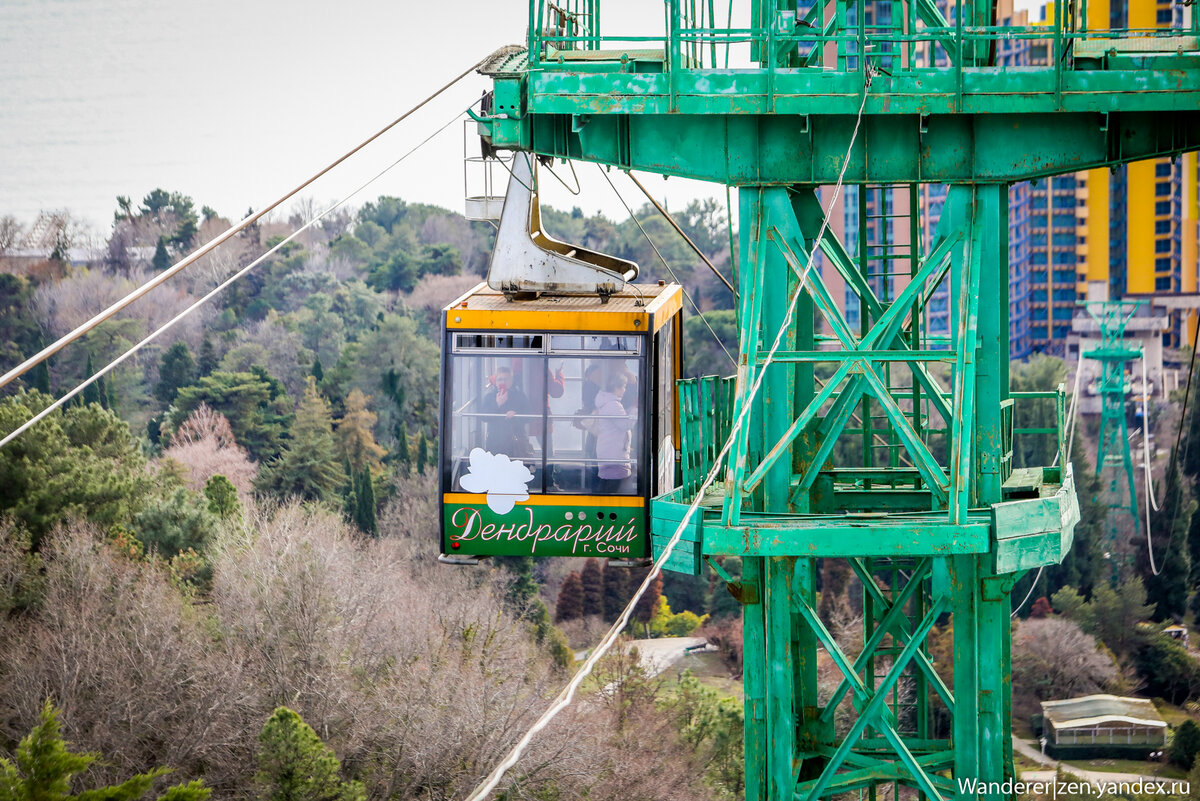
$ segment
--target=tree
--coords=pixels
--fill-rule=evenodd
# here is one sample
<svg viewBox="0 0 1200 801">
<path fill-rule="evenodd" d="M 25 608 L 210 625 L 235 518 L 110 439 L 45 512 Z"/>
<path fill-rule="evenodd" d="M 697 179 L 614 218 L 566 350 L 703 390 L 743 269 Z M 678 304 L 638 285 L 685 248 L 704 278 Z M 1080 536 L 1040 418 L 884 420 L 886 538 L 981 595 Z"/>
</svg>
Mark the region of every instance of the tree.
<svg viewBox="0 0 1200 801">
<path fill-rule="evenodd" d="M 237 443 L 228 420 L 205 404 L 201 404 L 188 416 L 171 437 L 162 454 L 164 460 L 172 460 L 186 467 L 189 472 L 186 483 L 193 489 L 202 490 L 209 480 L 218 475 L 231 482 L 238 492 L 248 494 L 259 467 Z"/>
<path fill-rule="evenodd" d="M 734 372 L 735 366 L 725 352 L 736 358 L 738 351 L 738 331 L 735 312 L 731 310 L 706 311 L 702 318 L 693 315 L 685 321 L 685 350 L 688 354 L 688 375 L 728 375 Z"/>
<path fill-rule="evenodd" d="M 345 401 L 345 413 L 338 423 L 335 435 L 339 454 L 350 466 L 355 473 L 364 470 L 382 470 L 381 459 L 387 451 L 376 443 L 373 431 L 378 416 L 367 408 L 368 397 L 360 390 L 356 388 L 350 391 Z"/>
<path fill-rule="evenodd" d="M 278 707 L 266 722 L 259 737 L 258 771 L 255 776 L 260 801 L 365 801 L 366 795 L 363 785 L 356 781 L 343 781 L 340 774 L 341 765 L 333 751 L 323 743 L 314 730 L 294 711 L 285 707 Z"/>
<path fill-rule="evenodd" d="M 6 369 L 17 364 L 42 346 L 42 336 L 35 311 L 33 285 L 23 277 L 7 273 L 0 273 L 0 369 Z"/>
<path fill-rule="evenodd" d="M 196 365 L 198 377 L 208 376 L 218 368 L 219 361 L 210 336 L 206 333 L 202 341 Z"/>
<path fill-rule="evenodd" d="M 1051 605 L 1053 609 L 1058 611 L 1062 616 L 1074 621 L 1086 630 L 1092 628 L 1092 621 L 1084 613 L 1087 608 L 1087 603 L 1080 593 L 1073 587 L 1065 586 L 1051 596 Z"/>
<path fill-rule="evenodd" d="M 365 533 L 375 537 L 378 533 L 376 510 L 376 503 L 372 476 L 369 468 L 365 467 L 356 475 L 354 492 L 355 498 L 355 504 L 354 523 Z"/>
<path fill-rule="evenodd" d="M 623 609 L 626 601 L 626 587 L 630 572 L 624 569 L 616 568 L 606 564 L 603 573 L 603 619 L 614 622 Z"/>
<path fill-rule="evenodd" d="M 648 633 L 648 625 L 659 605 L 662 594 L 663 583 L 660 573 L 647 588 L 639 599 L 633 610 L 633 619 L 642 623 Z M 649 572 L 648 568 L 634 575 L 629 588 L 632 595 L 642 583 Z"/>
<path fill-rule="evenodd" d="M 129 524 L 155 491 L 153 475 L 147 470 L 145 457 L 126 424 L 112 412 L 93 404 L 76 406 L 55 412 L 0 450 L 0 510 L 30 532 L 36 550 L 42 536 L 59 523 L 74 517 L 86 518 L 104 529 L 116 524 Z M 40 393 L 23 391 L 0 401 L 0 431 L 10 431 L 49 405 L 52 399 Z"/>
<path fill-rule="evenodd" d="M 584 613 L 584 593 L 580 575 L 576 572 L 572 572 L 566 578 L 560 590 L 556 604 L 555 622 L 563 622 L 581 618 Z"/>
<path fill-rule="evenodd" d="M 173 344 L 162 356 L 159 371 L 159 379 L 154 389 L 154 396 L 164 406 L 168 406 L 174 401 L 179 389 L 196 381 L 198 376 L 195 362 L 185 342 L 180 341 Z"/>
<path fill-rule="evenodd" d="M 84 388 L 80 397 L 84 404 L 93 404 L 101 406 L 103 408 L 107 408 L 107 394 L 103 377 L 89 384 Z M 93 356 L 89 351 L 86 364 L 86 375 L 89 377 L 96 373 Z"/>
<path fill-rule="evenodd" d="M 152 788 L 156 780 L 171 770 L 160 768 L 136 775 L 117 785 L 86 790 L 76 794 L 71 793 L 74 777 L 85 774 L 90 766 L 101 760 L 98 754 L 72 752 L 63 740 L 58 720 L 59 712 L 48 699 L 41 712 L 40 721 L 19 744 L 14 762 L 0 757 L 0 800 L 9 801 L 135 801 L 144 797 Z M 200 780 L 185 784 L 174 785 L 156 797 L 160 801 L 206 801 L 212 792 Z"/>
<path fill-rule="evenodd" d="M 407 475 L 411 468 L 411 461 L 410 446 L 406 423 L 402 420 L 396 425 L 395 435 L 397 440 L 396 451 L 394 456 L 394 460 L 399 466 L 400 471 L 403 475 Z"/>
<path fill-rule="evenodd" d="M 320 357 L 315 357 L 311 369 L 310 373 L 319 386 L 324 378 L 324 371 Z"/>
<path fill-rule="evenodd" d="M 1149 619 L 1154 607 L 1146 602 L 1147 595 L 1140 577 L 1122 583 L 1115 591 L 1105 584 L 1098 587 L 1089 606 L 1091 631 L 1110 648 L 1119 655 L 1130 654 L 1137 643 L 1136 630 L 1138 623 Z"/>
<path fill-rule="evenodd" d="M 583 615 L 602 615 L 604 610 L 603 605 L 603 572 L 598 559 L 590 558 L 585 562 L 580 575 L 583 593 Z"/>
<path fill-rule="evenodd" d="M 1031 619 L 1046 619 L 1053 611 L 1049 601 L 1044 595 L 1036 599 L 1031 607 L 1030 616 Z"/>
<path fill-rule="evenodd" d="M 241 508 L 236 487 L 225 475 L 217 474 L 209 478 L 205 485 L 203 493 L 208 502 L 209 511 L 222 520 L 227 520 L 241 516 Z"/>
<path fill-rule="evenodd" d="M 424 475 L 426 466 L 428 462 L 428 442 L 425 435 L 424 429 L 421 429 L 418 435 L 416 461 L 416 470 L 419 475 Z"/>
<path fill-rule="evenodd" d="M 1168 758 L 1171 763 L 1181 767 L 1189 768 L 1196 762 L 1196 758 L 1200 751 L 1200 727 L 1192 719 L 1186 719 L 1175 732 L 1173 743 L 1168 754 Z"/>
<path fill-rule="evenodd" d="M 151 261 L 151 268 L 157 272 L 162 272 L 172 266 L 172 260 L 167 250 L 165 237 L 159 236 L 157 243 L 156 248 Z"/>
<path fill-rule="evenodd" d="M 1144 691 L 1148 696 L 1164 698 L 1174 704 L 1182 704 L 1193 698 L 1200 689 L 1200 665 L 1188 652 L 1182 644 L 1159 631 L 1146 631 L 1147 626 L 1136 633 L 1139 646 L 1135 654 L 1135 664 L 1139 674 L 1145 682 Z"/>
<path fill-rule="evenodd" d="M 320 501 L 330 500 L 344 480 L 344 472 L 341 467 L 332 433 L 332 420 L 329 404 L 319 393 L 311 376 L 307 380 L 304 396 L 297 410 L 291 439 L 279 457 L 267 466 L 259 480 L 259 486 L 280 496 Z"/>
<path fill-rule="evenodd" d="M 200 552 L 216 532 L 218 517 L 209 509 L 209 500 L 183 487 L 179 487 L 171 494 L 154 498 L 134 519 L 134 527 L 141 542 L 149 549 L 153 549 L 166 558 L 190 550 Z"/>
<path fill-rule="evenodd" d="M 246 372 L 216 371 L 199 379 L 195 384 L 180 389 L 176 396 L 168 427 L 174 429 L 203 403 L 227 418 L 238 443 L 247 449 L 252 458 L 260 462 L 279 454 L 292 419 L 291 402 L 281 383 L 262 368 L 257 366 Z"/>
<path fill-rule="evenodd" d="M 1118 672 L 1111 656 L 1100 648 L 1094 637 L 1085 634 L 1076 623 L 1059 617 L 1030 619 L 1020 623 L 1013 637 L 1012 646 L 1013 685 L 1030 711 L 1037 705 L 1032 702 L 1085 695 L 1102 691 L 1117 678 Z"/>
<path fill-rule="evenodd" d="M 1151 515 L 1148 535 L 1154 547 L 1155 565 L 1151 565 L 1146 540 L 1142 537 L 1134 538 L 1135 545 L 1138 549 L 1137 565 L 1145 580 L 1148 601 L 1156 606 L 1154 620 L 1181 620 L 1186 612 L 1190 569 L 1187 538 L 1192 516 L 1196 506 L 1186 485 L 1181 483 L 1178 470 L 1173 466 L 1168 468 L 1163 507 Z M 1159 572 L 1156 576 L 1152 567 L 1157 567 Z"/>
</svg>

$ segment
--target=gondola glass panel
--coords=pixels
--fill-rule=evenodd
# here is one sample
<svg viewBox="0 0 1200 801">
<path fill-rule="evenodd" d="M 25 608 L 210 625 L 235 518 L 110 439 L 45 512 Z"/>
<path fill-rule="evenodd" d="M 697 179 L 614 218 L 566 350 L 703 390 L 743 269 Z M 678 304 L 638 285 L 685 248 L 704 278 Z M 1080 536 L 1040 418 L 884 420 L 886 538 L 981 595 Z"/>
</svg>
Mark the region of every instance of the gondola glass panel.
<svg viewBox="0 0 1200 801">
<path fill-rule="evenodd" d="M 508 335 L 452 332 L 447 363 L 448 382 L 444 424 L 449 447 L 443 454 L 444 526 L 449 551 L 476 554 L 591 555 L 637 557 L 645 555 L 644 497 L 649 485 L 643 410 L 650 405 L 645 336 L 530 334 Z"/>
</svg>

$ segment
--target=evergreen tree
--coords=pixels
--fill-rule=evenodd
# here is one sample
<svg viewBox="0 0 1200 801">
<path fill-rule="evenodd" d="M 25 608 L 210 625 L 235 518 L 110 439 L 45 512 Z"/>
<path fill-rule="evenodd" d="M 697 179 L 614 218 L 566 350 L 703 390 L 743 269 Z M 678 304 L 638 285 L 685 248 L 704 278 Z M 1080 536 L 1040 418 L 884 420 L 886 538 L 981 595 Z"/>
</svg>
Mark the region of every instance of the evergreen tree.
<svg viewBox="0 0 1200 801">
<path fill-rule="evenodd" d="M 1169 751 L 1168 758 L 1171 763 L 1181 767 L 1190 767 L 1196 760 L 1197 754 L 1200 754 L 1200 726 L 1190 719 L 1186 719 L 1176 730 L 1173 743 Z"/>
<path fill-rule="evenodd" d="M 208 502 L 208 507 L 211 512 L 224 520 L 240 516 L 241 508 L 236 489 L 230 480 L 225 475 L 217 474 L 209 478 L 205 485 L 203 492 Z"/>
<path fill-rule="evenodd" d="M 264 462 L 278 455 L 287 436 L 292 419 L 291 401 L 281 383 L 262 368 L 256 365 L 246 372 L 216 371 L 199 379 L 195 384 L 183 388 L 177 393 L 167 429 L 175 430 L 202 404 L 207 404 L 212 410 L 224 415 L 229 422 L 236 440 L 256 461 Z"/>
<path fill-rule="evenodd" d="M 31 381 L 33 388 L 37 391 L 47 395 L 51 394 L 50 378 L 49 367 L 48 368 L 49 359 L 43 359 L 33 368 Z"/>
<path fill-rule="evenodd" d="M 623 609 L 626 601 L 626 585 L 629 578 L 629 571 L 622 568 L 616 568 L 607 563 L 603 571 L 603 610 L 604 620 L 614 622 Z"/>
<path fill-rule="evenodd" d="M 582 582 L 578 573 L 573 572 L 568 575 L 561 588 L 557 599 L 555 621 L 563 622 L 583 617 L 584 599 L 584 594 Z"/>
<path fill-rule="evenodd" d="M 318 355 L 314 359 L 311 370 L 311 374 L 318 384 L 319 385 L 324 379 L 324 371 L 322 363 Z"/>
<path fill-rule="evenodd" d="M 19 744 L 13 761 L 0 757 L 0 799 L 12 801 L 137 801 L 151 791 L 157 779 L 171 771 L 163 767 L 136 775 L 121 784 L 70 793 L 75 776 L 85 775 L 89 767 L 101 759 L 98 754 L 72 752 L 63 740 L 58 720 L 58 710 L 48 700 L 42 710 L 39 723 Z M 205 801 L 212 792 L 199 781 L 171 786 L 156 798 L 160 801 Z"/>
<path fill-rule="evenodd" d="M 198 357 L 196 363 L 198 377 L 204 377 L 209 375 L 217 369 L 219 361 L 210 336 L 207 333 L 202 341 Z"/>
<path fill-rule="evenodd" d="M 376 503 L 371 473 L 369 469 L 364 467 L 358 474 L 356 479 L 355 500 L 356 505 L 354 519 L 357 526 L 365 533 L 372 536 L 377 536 L 378 532 L 376 509 Z"/>
<path fill-rule="evenodd" d="M 409 440 L 406 421 L 401 420 L 396 427 L 395 435 L 397 440 L 396 450 L 394 461 L 397 463 L 402 474 L 407 475 L 411 468 L 411 458 Z"/>
<path fill-rule="evenodd" d="M 345 412 L 338 424 L 335 432 L 339 453 L 356 473 L 365 469 L 381 470 L 381 457 L 387 452 L 374 440 L 373 429 L 377 421 L 377 415 L 367 408 L 368 398 L 359 389 L 353 389 L 347 396 L 345 402 Z"/>
<path fill-rule="evenodd" d="M 315 382 L 310 375 L 307 381 L 304 396 L 297 410 L 295 422 L 292 428 L 292 438 L 279 457 L 267 465 L 259 480 L 260 487 L 283 497 L 296 497 L 307 500 L 326 501 L 331 499 L 343 484 L 344 477 L 332 432 L 332 420 L 329 404 L 316 389 Z"/>
<path fill-rule="evenodd" d="M 324 744 L 312 728 L 294 711 L 285 707 L 279 707 L 266 722 L 259 737 L 258 772 L 254 775 L 260 801 L 365 801 L 366 794 L 362 784 L 356 781 L 343 782 L 340 775 L 341 765 L 333 751 Z"/>
<path fill-rule="evenodd" d="M 1138 560 L 1145 577 L 1148 601 L 1156 606 L 1154 619 L 1159 621 L 1182 619 L 1187 609 L 1190 567 L 1188 560 L 1187 535 L 1196 506 L 1186 487 L 1180 484 L 1178 470 L 1169 467 L 1166 483 L 1163 508 L 1151 516 L 1149 535 L 1154 545 L 1155 565 L 1160 571 L 1157 576 L 1153 574 L 1144 539 Z"/>
<path fill-rule="evenodd" d="M 1190 521 L 1187 537 L 1187 546 L 1190 569 L 1189 582 L 1193 587 L 1200 583 L 1200 515 L 1193 514 Z"/>
<path fill-rule="evenodd" d="M 602 615 L 604 610 L 603 601 L 604 595 L 603 572 L 598 560 L 594 558 L 588 558 L 583 567 L 580 575 L 583 592 L 583 615 Z"/>
<path fill-rule="evenodd" d="M 649 633 L 648 625 L 654 615 L 662 598 L 662 589 L 663 585 L 661 573 L 654 579 L 639 599 L 633 610 L 633 619 L 644 625 L 647 637 Z M 638 572 L 634 580 L 630 582 L 631 598 L 650 571 L 646 569 Z"/>
<path fill-rule="evenodd" d="M 418 433 L 416 461 L 416 470 L 419 475 L 424 475 L 426 466 L 428 461 L 428 444 L 423 428 Z"/>
<path fill-rule="evenodd" d="M 157 272 L 161 272 L 172 266 L 172 262 L 166 246 L 166 241 L 164 237 L 160 236 L 157 243 L 155 251 L 151 263 L 152 268 Z"/>
<path fill-rule="evenodd" d="M 713 620 L 733 618 L 739 617 L 742 612 L 742 606 L 729 591 L 725 583 L 714 571 L 710 571 L 710 604 L 708 613 Z M 737 580 L 741 578 L 741 558 L 726 556 L 721 561 L 721 566 L 732 579 Z"/>
<path fill-rule="evenodd" d="M 100 382 L 93 382 L 84 388 L 81 394 L 83 404 L 93 404 L 100 405 L 102 395 L 101 390 Z M 86 364 L 86 375 L 91 376 L 95 374 L 94 360 L 92 354 L 89 352 Z"/>
<path fill-rule="evenodd" d="M 198 376 L 195 362 L 186 344 L 181 341 L 173 344 L 161 357 L 158 382 L 154 388 L 154 396 L 164 406 L 170 405 L 181 388 L 189 385 L 196 381 Z"/>
</svg>

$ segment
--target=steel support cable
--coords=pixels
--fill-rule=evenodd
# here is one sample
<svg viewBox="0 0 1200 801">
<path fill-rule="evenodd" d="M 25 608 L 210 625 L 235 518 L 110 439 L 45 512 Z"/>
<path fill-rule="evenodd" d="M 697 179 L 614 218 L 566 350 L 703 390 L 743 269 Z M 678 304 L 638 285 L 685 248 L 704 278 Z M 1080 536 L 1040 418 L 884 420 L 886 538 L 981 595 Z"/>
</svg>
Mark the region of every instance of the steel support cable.
<svg viewBox="0 0 1200 801">
<path fill-rule="evenodd" d="M 1147 495 L 1147 505 L 1156 512 L 1160 511 L 1156 501 L 1150 464 L 1149 431 L 1147 379 L 1144 353 L 1141 361 L 1142 383 L 1142 434 L 1144 458 L 1144 476 Z M 1149 507 L 1147 511 L 1147 525 L 1149 520 Z"/>
<path fill-rule="evenodd" d="M 122 354 L 0 440 L 0 449 L 58 409 L 73 397 L 130 358 L 169 329 L 296 238 L 300 234 L 346 203 L 414 153 L 439 134 L 458 121 L 463 112 L 459 112 L 451 120 L 339 201 L 318 215 L 247 265 L 232 275 Z"/>
<path fill-rule="evenodd" d="M 1038 571 L 1029 590 L 1024 598 L 1011 614 L 1009 618 L 1015 618 L 1019 612 L 1035 591 L 1045 566 L 1039 567 Z"/>
<path fill-rule="evenodd" d="M 465 70 L 456 77 L 359 144 L 281 197 L 224 232 L 62 337 L 0 376 L 0 387 L 3 387 L 60 350 L 171 278 L 253 224 L 347 160 L 443 93 L 501 51 L 496 52 Z"/>
<path fill-rule="evenodd" d="M 1082 370 L 1082 355 L 1077 361 L 1075 378 L 1070 406 L 1068 408 L 1067 418 L 1064 423 L 1067 440 L 1066 447 L 1066 458 L 1068 462 L 1071 456 L 1075 421 L 1078 414 L 1078 402 Z M 1056 465 L 1058 458 L 1057 453 L 1051 467 Z"/>
<path fill-rule="evenodd" d="M 545 729 L 554 718 L 573 701 L 576 691 L 598 662 L 612 647 L 628 623 L 635 606 L 661 571 L 699 507 L 707 490 L 719 474 L 723 463 L 746 420 L 766 373 L 786 335 L 815 260 L 817 248 L 812 248 L 805 269 L 801 274 L 780 327 L 762 365 L 743 402 L 741 411 L 733 422 L 728 436 L 712 467 L 675 530 L 649 572 L 616 621 L 548 709 L 540 716 L 506 756 L 465 800 L 480 801 L 488 796 L 522 756 L 536 734 Z M 842 166 L 820 229 L 815 241 L 819 242 L 827 230 L 829 217 L 840 193 L 855 141 L 860 129 L 872 75 L 868 73 L 856 122 Z"/>
<path fill-rule="evenodd" d="M 649 236 L 631 208 L 609 178 L 605 170 L 597 165 L 601 173 L 629 214 L 635 224 L 675 282 L 679 284 L 685 297 L 695 312 L 736 370 L 738 362 L 730 353 L 709 323 L 682 282 Z"/>
<path fill-rule="evenodd" d="M 624 172 L 642 192 L 649 201 L 672 227 L 685 241 L 692 250 L 697 254 L 713 273 L 730 291 L 737 298 L 738 292 L 730 281 L 723 275 L 666 210 L 649 192 L 630 170 Z"/>
<path fill-rule="evenodd" d="M 1178 426 L 1176 439 L 1167 471 L 1168 491 L 1170 491 L 1170 478 L 1172 471 L 1178 470 L 1178 458 L 1182 436 L 1182 430 L 1186 421 L 1196 357 L 1197 340 L 1200 335 L 1200 322 L 1199 320 L 1193 333 L 1191 357 L 1189 363 L 1189 370 L 1185 387 L 1185 395 Z M 1173 537 L 1179 509 L 1182 502 L 1181 493 L 1177 491 L 1172 495 L 1164 499 L 1173 503 L 1172 514 L 1167 546 L 1168 551 Z M 1162 571 L 1155 566 L 1151 533 L 1149 525 L 1149 515 L 1147 511 L 1147 528 L 1146 532 L 1148 549 L 1151 562 L 1152 574 L 1157 577 Z M 1143 412 L 1143 428 L 1146 424 L 1145 412 Z M 1187 453 L 1187 445 L 1184 449 L 1185 460 Z M 1145 388 L 1143 383 L 1143 398 Z"/>
</svg>

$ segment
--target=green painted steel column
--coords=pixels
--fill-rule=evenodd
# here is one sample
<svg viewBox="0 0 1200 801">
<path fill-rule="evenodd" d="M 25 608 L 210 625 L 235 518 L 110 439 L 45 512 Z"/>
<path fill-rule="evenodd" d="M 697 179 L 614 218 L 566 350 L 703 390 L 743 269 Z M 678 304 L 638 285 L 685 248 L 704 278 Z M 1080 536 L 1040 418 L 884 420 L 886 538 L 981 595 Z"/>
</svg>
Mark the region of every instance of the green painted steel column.
<svg viewBox="0 0 1200 801">
<path fill-rule="evenodd" d="M 1007 296 L 1008 274 L 1008 187 L 995 184 L 975 188 L 975 234 L 978 239 L 980 297 L 976 353 L 975 456 L 973 507 L 983 507 L 1002 502 L 1001 456 L 1005 449 L 1000 404 L 1008 395 L 1007 370 L 1009 348 Z M 979 766 L 981 779 L 1003 781 L 1008 770 L 1008 755 L 1011 748 L 1011 719 L 1005 714 L 1011 694 L 1011 673 L 1008 658 L 1011 583 L 993 574 L 990 555 L 975 556 L 980 584 L 978 595 L 978 658 Z"/>
</svg>

